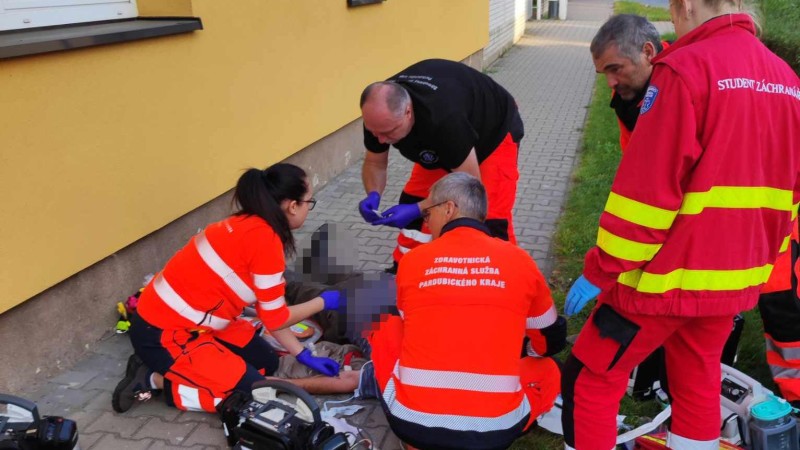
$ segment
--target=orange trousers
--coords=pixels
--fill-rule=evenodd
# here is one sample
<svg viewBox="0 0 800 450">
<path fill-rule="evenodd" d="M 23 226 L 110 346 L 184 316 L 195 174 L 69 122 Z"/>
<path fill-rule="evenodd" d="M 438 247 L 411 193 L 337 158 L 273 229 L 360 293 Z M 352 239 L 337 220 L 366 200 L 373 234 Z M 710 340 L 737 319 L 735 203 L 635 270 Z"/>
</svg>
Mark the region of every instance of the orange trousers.
<svg viewBox="0 0 800 450">
<path fill-rule="evenodd" d="M 518 143 L 515 143 L 509 133 L 493 153 L 479 165 L 481 180 L 485 187 L 488 199 L 487 223 L 493 236 L 515 243 L 516 240 L 513 227 L 512 212 L 516 196 L 517 183 L 519 178 L 518 165 Z M 443 169 L 426 169 L 415 163 L 400 199 L 400 203 L 416 203 L 428 197 L 433 184 L 450 172 Z M 393 254 L 394 261 L 399 263 L 403 255 L 412 249 L 429 241 L 430 231 L 421 219 L 413 222 L 399 233 L 397 246 Z"/>
</svg>

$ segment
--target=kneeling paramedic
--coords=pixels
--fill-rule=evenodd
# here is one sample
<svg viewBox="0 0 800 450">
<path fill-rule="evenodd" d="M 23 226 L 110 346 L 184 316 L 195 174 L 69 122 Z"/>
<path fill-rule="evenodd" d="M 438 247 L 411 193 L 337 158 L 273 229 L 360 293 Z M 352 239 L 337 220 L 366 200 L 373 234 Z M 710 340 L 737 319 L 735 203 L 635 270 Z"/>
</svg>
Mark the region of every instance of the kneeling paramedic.
<svg viewBox="0 0 800 450">
<path fill-rule="evenodd" d="M 433 185 L 429 199 L 431 206 L 422 213 L 433 235 L 433 241 L 406 254 L 397 274 L 398 316 L 386 317 L 369 337 L 375 374 L 390 427 L 399 438 L 411 446 L 427 449 L 504 449 L 528 429 L 537 417 L 551 408 L 559 392 L 559 367 L 549 356 L 565 347 L 566 319 L 558 316 L 548 288 L 533 259 L 522 248 L 492 236 L 483 222 L 486 216 L 487 200 L 484 187 L 475 177 L 457 171 L 444 177 Z M 530 340 L 526 357 L 520 358 L 521 343 L 526 335 Z"/>
<path fill-rule="evenodd" d="M 328 358 L 317 357 L 300 343 L 287 327 L 323 310 L 339 310 L 341 291 L 327 291 L 302 304 L 287 306 L 285 298 L 285 256 L 294 252 L 295 246 L 292 230 L 301 227 L 315 203 L 305 172 L 297 166 L 280 163 L 263 170 L 249 169 L 239 179 L 233 196 L 240 211 L 220 222 L 213 223 L 192 238 L 147 285 L 141 295 L 129 334 L 135 353 L 129 361 L 125 378 L 119 383 L 112 396 L 112 405 L 117 412 L 125 412 L 138 400 L 147 400 L 154 390 L 164 388 L 167 404 L 185 410 L 215 412 L 215 406 L 233 391 L 250 392 L 252 384 L 275 372 L 279 361 L 277 354 L 258 334 L 251 322 L 237 318 L 246 306 L 254 306 L 259 318 L 276 340 L 303 364 L 324 375 L 333 376 L 339 374 L 339 364 Z"/>
</svg>

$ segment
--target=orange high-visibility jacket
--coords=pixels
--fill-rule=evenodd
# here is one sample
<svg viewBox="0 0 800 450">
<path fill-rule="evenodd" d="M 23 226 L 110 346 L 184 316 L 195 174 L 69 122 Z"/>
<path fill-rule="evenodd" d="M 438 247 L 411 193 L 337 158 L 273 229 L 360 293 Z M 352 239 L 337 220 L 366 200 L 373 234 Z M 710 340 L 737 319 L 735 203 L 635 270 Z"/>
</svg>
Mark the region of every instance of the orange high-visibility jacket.
<svg viewBox="0 0 800 450">
<path fill-rule="evenodd" d="M 397 274 L 398 308 L 405 324 L 399 359 L 382 397 L 393 416 L 428 427 L 481 432 L 501 431 L 524 425 L 531 407 L 520 386 L 520 354 L 522 339 L 527 333 L 531 340 L 530 354 L 546 355 L 548 343 L 540 331 L 556 323 L 558 317 L 548 288 L 534 261 L 523 249 L 489 235 L 482 223 L 469 219 L 458 219 L 447 224 L 441 237 L 406 254 Z"/>
<path fill-rule="evenodd" d="M 283 246 L 281 240 L 264 220 L 255 216 L 233 216 L 223 221 L 212 224 L 192 238 L 189 243 L 174 255 L 163 270 L 147 285 L 140 298 L 137 311 L 149 324 L 165 330 L 180 329 L 221 330 L 240 314 L 245 306 L 255 306 L 259 317 L 267 328 L 272 329 L 283 325 L 289 315 L 284 296 L 285 281 L 283 276 L 285 265 Z"/>
</svg>

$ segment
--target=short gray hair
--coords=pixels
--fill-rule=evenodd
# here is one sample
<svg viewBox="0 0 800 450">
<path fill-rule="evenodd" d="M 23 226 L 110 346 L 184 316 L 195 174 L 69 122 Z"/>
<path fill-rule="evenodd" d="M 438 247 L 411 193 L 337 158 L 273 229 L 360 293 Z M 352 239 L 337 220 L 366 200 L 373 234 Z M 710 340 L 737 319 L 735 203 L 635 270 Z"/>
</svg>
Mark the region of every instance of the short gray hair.
<svg viewBox="0 0 800 450">
<path fill-rule="evenodd" d="M 461 172 L 453 172 L 438 180 L 432 187 L 430 193 L 430 197 L 432 204 L 442 203 L 448 201 L 452 201 L 458 206 L 461 216 L 478 220 L 482 222 L 486 219 L 488 204 L 486 191 L 480 180 L 467 173 Z"/>
<path fill-rule="evenodd" d="M 362 93 L 360 99 L 360 107 L 363 107 L 365 103 L 375 95 L 376 88 L 381 87 L 387 87 L 385 101 L 388 109 L 394 116 L 399 117 L 404 113 L 406 108 L 411 101 L 410 95 L 406 89 L 398 83 L 390 81 L 382 81 L 372 83 L 365 88 Z"/>
<path fill-rule="evenodd" d="M 593 58 L 598 58 L 613 44 L 617 45 L 620 53 L 635 62 L 641 53 L 646 42 L 651 42 L 654 46 L 657 54 L 662 51 L 661 37 L 654 25 L 644 17 L 631 14 L 621 14 L 612 17 L 603 24 L 591 42 L 590 49 Z"/>
</svg>

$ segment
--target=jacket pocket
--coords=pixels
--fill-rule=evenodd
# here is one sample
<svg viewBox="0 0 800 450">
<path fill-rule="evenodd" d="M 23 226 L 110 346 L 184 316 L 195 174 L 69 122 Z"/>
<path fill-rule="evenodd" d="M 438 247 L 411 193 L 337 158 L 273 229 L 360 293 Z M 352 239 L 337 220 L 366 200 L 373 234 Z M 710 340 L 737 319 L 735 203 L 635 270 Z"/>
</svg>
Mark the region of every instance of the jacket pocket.
<svg viewBox="0 0 800 450">
<path fill-rule="evenodd" d="M 624 317 L 607 304 L 600 304 L 595 309 L 581 332 L 572 352 L 591 372 L 601 375 L 613 370 L 635 338 L 640 328 L 637 324 Z"/>
<path fill-rule="evenodd" d="M 638 325 L 622 316 L 610 306 L 606 304 L 602 304 L 598 308 L 593 316 L 592 322 L 598 328 L 600 339 L 610 339 L 619 346 L 607 368 L 606 371 L 610 371 L 620 359 L 631 343 L 640 329 Z"/>
</svg>

